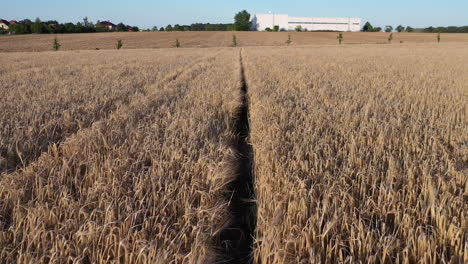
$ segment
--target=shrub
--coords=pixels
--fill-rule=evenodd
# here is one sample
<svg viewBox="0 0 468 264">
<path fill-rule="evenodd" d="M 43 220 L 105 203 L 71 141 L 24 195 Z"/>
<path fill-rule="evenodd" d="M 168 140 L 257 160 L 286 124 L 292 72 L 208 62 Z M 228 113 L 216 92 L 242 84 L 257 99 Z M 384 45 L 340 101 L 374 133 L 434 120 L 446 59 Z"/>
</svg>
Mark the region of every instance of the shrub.
<svg viewBox="0 0 468 264">
<path fill-rule="evenodd" d="M 122 48 L 123 44 L 122 40 L 118 40 L 117 43 L 116 47 L 118 50 Z"/>
<path fill-rule="evenodd" d="M 55 51 L 58 51 L 61 45 L 59 43 L 56 37 L 55 39 L 54 37 L 53 48 Z"/>
<path fill-rule="evenodd" d="M 270 32 L 273 30 L 269 27 L 268 27 L 264 29 L 266 30 L 264 31 Z"/>
<path fill-rule="evenodd" d="M 180 46 L 180 43 L 178 39 L 176 39 L 175 46 L 177 48 L 181 47 Z"/>
<path fill-rule="evenodd" d="M 441 40 L 441 38 L 440 31 L 439 33 L 438 31 L 437 40 L 439 44 Z"/>
<path fill-rule="evenodd" d="M 342 33 L 339 33 L 339 35 L 337 37 L 338 40 L 340 45 L 341 45 L 344 38 L 343 37 Z"/>
<path fill-rule="evenodd" d="M 286 43 L 288 46 L 292 43 L 291 36 L 292 35 L 288 35 L 288 40 L 287 38 Z"/>
<path fill-rule="evenodd" d="M 232 46 L 235 47 L 237 46 L 237 40 L 236 35 L 233 35 L 232 38 Z"/>
<path fill-rule="evenodd" d="M 300 32 L 302 31 L 302 27 L 299 25 L 295 27 L 295 31 Z"/>
<path fill-rule="evenodd" d="M 276 25 L 273 27 L 273 31 L 276 32 L 278 32 L 280 28 L 278 27 L 280 26 Z"/>
<path fill-rule="evenodd" d="M 393 39 L 393 33 L 391 33 L 388 38 L 388 42 L 391 43 Z"/>
</svg>

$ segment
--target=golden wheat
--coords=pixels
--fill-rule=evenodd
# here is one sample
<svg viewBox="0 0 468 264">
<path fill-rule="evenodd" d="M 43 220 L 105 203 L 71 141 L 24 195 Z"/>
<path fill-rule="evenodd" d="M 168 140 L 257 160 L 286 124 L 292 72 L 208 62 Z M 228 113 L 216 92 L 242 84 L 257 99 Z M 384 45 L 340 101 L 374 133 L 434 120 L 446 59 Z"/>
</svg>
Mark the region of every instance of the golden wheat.
<svg viewBox="0 0 468 264">
<path fill-rule="evenodd" d="M 122 105 L 107 117 L 69 137 L 61 145 L 51 145 L 46 153 L 25 169 L 9 174 L 4 174 L 0 182 L 0 262 L 32 263 L 199 263 L 214 262 L 219 252 L 216 240 L 219 232 L 229 224 L 227 201 L 224 196 L 225 186 L 231 181 L 233 176 L 227 163 L 232 156 L 230 124 L 239 102 L 240 92 L 238 88 L 238 53 L 233 50 L 203 52 L 207 57 L 178 71 L 164 85 L 156 84 L 146 88 L 147 94 L 131 98 L 128 105 Z M 153 57 L 146 62 L 158 69 L 157 58 Z"/>
<path fill-rule="evenodd" d="M 2 53 L 0 76 L 0 263 L 237 263 L 251 253 L 254 263 L 468 263 L 468 144 L 468 46 L 454 37 L 454 43 L 430 44 L 361 45 L 245 48 L 233 48 L 47 52 L 37 53 Z M 217 32 L 200 34 L 191 39 L 187 33 L 129 34 L 124 36 L 147 36 L 184 36 L 183 43 L 195 46 L 207 39 L 228 45 L 231 35 Z M 281 33 L 266 34 L 249 32 L 238 35 L 240 45 L 279 44 Z M 101 38 L 119 34 L 95 34 L 84 38 L 71 49 L 87 49 Z M 294 35 L 293 40 L 308 41 L 310 36 L 329 38 L 328 34 Z M 246 237 L 255 236 L 252 252 L 244 252 Z M 136 49 L 147 44 L 135 41 L 128 45 Z M 366 33 L 347 36 L 358 42 Z M 250 188 L 254 180 L 256 199 L 251 198 Z M 44 50 L 35 44 L 21 49 Z M 252 219 L 256 219 L 256 231 L 251 233 Z M 40 46 L 45 36 L 35 36 Z M 253 180 L 247 174 L 253 164 Z"/>
<path fill-rule="evenodd" d="M 254 253 L 256 263 L 462 263 L 468 261 L 467 239 L 468 139 L 468 53 L 465 45 L 453 45 L 448 48 L 429 46 L 421 47 L 332 47 L 317 49 L 300 48 L 286 49 L 252 49 L 245 52 L 246 73 L 251 103 L 250 111 L 252 140 L 255 154 L 255 172 L 258 201 L 258 220 Z"/>
<path fill-rule="evenodd" d="M 2 58 L 7 64 L 0 75 L 0 113 L 0 172 L 11 171 L 20 166 L 25 166 L 46 150 L 49 144 L 58 143 L 68 136 L 83 128 L 89 127 L 93 122 L 106 118 L 112 111 L 129 102 L 134 97 L 143 96 L 147 93 L 146 88 L 152 84 L 160 82 L 168 74 L 185 65 L 192 63 L 207 52 L 202 50 L 196 51 L 188 50 L 175 53 L 171 51 L 153 52 L 141 51 L 127 52 L 123 51 L 115 52 L 106 51 L 29 54 L 25 53 L 3 54 Z"/>
<path fill-rule="evenodd" d="M 72 34 L 39 34 L 0 36 L 0 52 L 23 52 L 52 51 L 54 39 L 57 38 L 61 45 L 60 50 L 78 50 L 115 49 L 117 40 L 122 40 L 124 49 L 173 48 L 177 38 L 182 48 L 230 47 L 232 43 L 232 36 L 236 34 L 238 46 L 246 47 L 251 46 L 285 46 L 289 34 L 292 41 L 291 46 L 306 45 L 337 45 L 337 32 L 218 32 L 177 32 L 126 32 L 104 33 Z M 343 32 L 343 44 L 387 44 L 389 33 L 381 32 Z M 437 33 L 393 33 L 393 45 L 403 45 L 416 43 L 423 44 L 430 43 L 437 44 Z M 452 43 L 468 43 L 468 34 L 462 33 L 442 34 L 441 45 Z"/>
</svg>

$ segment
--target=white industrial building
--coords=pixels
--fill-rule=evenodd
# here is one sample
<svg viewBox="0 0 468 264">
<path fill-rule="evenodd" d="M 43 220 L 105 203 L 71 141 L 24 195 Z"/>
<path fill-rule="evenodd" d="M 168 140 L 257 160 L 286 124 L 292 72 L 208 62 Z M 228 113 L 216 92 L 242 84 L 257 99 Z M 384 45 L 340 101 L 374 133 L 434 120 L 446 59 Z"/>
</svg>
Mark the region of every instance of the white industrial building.
<svg viewBox="0 0 468 264">
<path fill-rule="evenodd" d="M 252 30 L 263 31 L 267 28 L 273 29 L 275 26 L 279 26 L 280 30 L 290 31 L 295 30 L 298 25 L 304 30 L 313 31 L 348 31 L 353 32 L 360 31 L 361 27 L 361 18 L 332 18 L 310 17 L 291 17 L 286 14 L 256 14 L 251 17 L 252 25 Z"/>
</svg>

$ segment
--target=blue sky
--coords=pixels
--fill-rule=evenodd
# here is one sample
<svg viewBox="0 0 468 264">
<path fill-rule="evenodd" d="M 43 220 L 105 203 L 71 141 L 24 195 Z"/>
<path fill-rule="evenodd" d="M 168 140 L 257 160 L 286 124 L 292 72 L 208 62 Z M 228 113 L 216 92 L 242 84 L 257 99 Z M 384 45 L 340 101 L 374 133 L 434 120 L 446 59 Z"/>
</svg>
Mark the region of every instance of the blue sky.
<svg viewBox="0 0 468 264">
<path fill-rule="evenodd" d="M 380 26 L 391 25 L 395 27 L 400 24 L 415 27 L 462 25 L 468 25 L 468 0 L 401 0 L 385 1 L 357 0 L 352 1 L 338 0 L 319 1 L 313 0 L 268 0 L 240 0 L 236 1 L 208 0 L 199 0 L 195 1 L 183 0 L 169 1 L 155 0 L 82 0 L 78 1 L 50 0 L 17 0 L 15 1 L 3 1 L 0 7 L 0 18 L 11 20 L 27 18 L 33 19 L 39 17 L 44 20 L 54 19 L 60 22 L 74 22 L 81 21 L 86 15 L 91 21 L 102 20 L 110 20 L 115 23 L 120 22 L 145 28 L 150 28 L 155 25 L 160 27 L 169 24 L 189 24 L 197 22 L 224 23 L 232 23 L 234 14 L 238 11 L 245 9 L 252 13 L 265 13 L 269 11 L 297 16 L 342 17 L 360 17 L 365 21 L 369 21 L 374 25 Z"/>
</svg>

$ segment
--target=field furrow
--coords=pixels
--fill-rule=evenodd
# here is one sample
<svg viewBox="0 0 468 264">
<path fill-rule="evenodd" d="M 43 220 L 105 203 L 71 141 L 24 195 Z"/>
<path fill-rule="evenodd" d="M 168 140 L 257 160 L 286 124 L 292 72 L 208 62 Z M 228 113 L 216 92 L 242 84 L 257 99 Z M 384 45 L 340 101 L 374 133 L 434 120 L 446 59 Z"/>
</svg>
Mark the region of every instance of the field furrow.
<svg viewBox="0 0 468 264">
<path fill-rule="evenodd" d="M 254 256 L 256 263 L 428 263 L 442 262 L 462 263 L 467 261 L 466 235 L 468 206 L 466 202 L 468 147 L 468 118 L 466 94 L 468 87 L 468 53 L 463 46 L 448 49 L 427 47 L 415 49 L 380 47 L 369 49 L 358 47 L 275 49 L 246 49 L 246 77 L 249 84 L 251 137 L 254 153 L 258 215 Z"/>
<path fill-rule="evenodd" d="M 90 129 L 82 130 L 59 145 L 54 145 L 39 160 L 23 170 L 10 174 L 5 174 L 0 182 L 0 258 L 4 262 L 37 263 L 62 263 L 66 262 L 91 263 L 201 263 L 214 262 L 222 252 L 218 234 L 229 225 L 230 220 L 226 195 L 226 186 L 235 178 L 230 167 L 233 158 L 231 124 L 239 103 L 238 75 L 232 74 L 238 71 L 238 53 L 233 50 L 224 50 L 216 56 L 202 62 L 179 74 L 178 78 L 139 100 L 132 100 L 128 106 L 123 105 L 108 118 L 94 124 Z"/>
<path fill-rule="evenodd" d="M 225 253 L 218 262 L 227 263 L 251 263 L 256 220 L 256 208 L 254 188 L 253 161 L 253 151 L 250 142 L 249 108 L 248 89 L 245 77 L 243 62 L 242 50 L 241 49 L 239 60 L 239 91 L 241 96 L 238 108 L 232 121 L 231 131 L 235 136 L 232 142 L 232 148 L 235 158 L 231 160 L 233 172 L 235 176 L 226 188 L 227 198 L 229 201 L 230 225 L 225 228 L 220 234 L 220 240 Z"/>
</svg>

